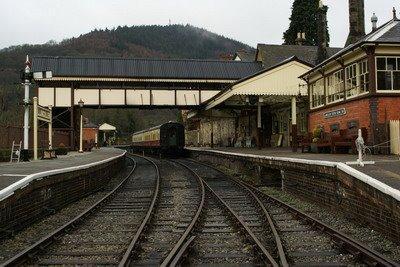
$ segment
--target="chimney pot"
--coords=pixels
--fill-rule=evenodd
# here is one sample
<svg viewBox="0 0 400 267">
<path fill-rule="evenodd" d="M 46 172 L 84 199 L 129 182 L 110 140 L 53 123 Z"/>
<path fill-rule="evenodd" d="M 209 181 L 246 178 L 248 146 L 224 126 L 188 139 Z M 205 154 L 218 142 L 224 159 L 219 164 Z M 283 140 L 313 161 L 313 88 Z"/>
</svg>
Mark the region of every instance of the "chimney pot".
<svg viewBox="0 0 400 267">
<path fill-rule="evenodd" d="M 302 45 L 304 44 L 305 40 L 305 33 L 299 32 L 297 33 L 296 44 L 301 46 Z"/>
<path fill-rule="evenodd" d="M 378 18 L 374 12 L 372 18 L 371 16 L 372 27 L 372 31 L 374 31 L 378 28 L 377 27 Z"/>
</svg>

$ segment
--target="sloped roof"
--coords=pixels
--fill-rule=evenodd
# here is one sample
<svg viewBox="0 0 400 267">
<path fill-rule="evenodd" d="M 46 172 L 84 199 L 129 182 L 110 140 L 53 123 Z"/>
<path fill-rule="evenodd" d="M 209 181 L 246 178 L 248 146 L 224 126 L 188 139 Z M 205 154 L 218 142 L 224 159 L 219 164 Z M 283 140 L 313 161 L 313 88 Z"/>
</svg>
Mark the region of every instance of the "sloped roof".
<svg viewBox="0 0 400 267">
<path fill-rule="evenodd" d="M 288 58 L 269 68 L 264 69 L 261 71 L 231 84 L 212 98 L 205 102 L 204 105 L 206 110 L 210 109 L 222 103 L 234 95 L 258 95 L 281 96 L 292 96 L 300 93 L 298 85 L 305 82 L 300 80 L 297 75 L 312 68 L 313 65 L 299 59 L 295 56 Z M 296 70 L 298 74 L 290 77 L 284 81 L 279 80 L 279 82 L 265 79 L 266 75 L 275 75 L 280 67 L 285 67 L 278 71 L 287 72 L 285 68 L 295 66 L 295 64 L 300 67 Z M 256 86 L 252 88 L 251 83 L 256 84 Z M 302 94 L 308 94 L 305 90 Z M 297 80 L 294 83 L 293 80 Z"/>
<path fill-rule="evenodd" d="M 99 130 L 102 131 L 116 131 L 116 127 L 111 125 L 107 123 L 103 123 L 103 124 L 99 126 Z"/>
<path fill-rule="evenodd" d="M 387 44 L 396 44 L 400 43 L 400 20 L 396 18 L 392 19 L 375 30 L 366 35 L 361 39 L 355 43 L 349 45 L 330 57 L 326 60 L 316 66 L 308 72 L 302 75 L 301 77 L 304 77 L 310 73 L 314 72 L 317 69 L 331 61 L 335 59 L 339 58 L 345 54 L 363 45 L 370 44 L 386 43 Z"/>
<path fill-rule="evenodd" d="M 236 52 L 234 58 L 238 57 L 240 58 L 242 62 L 254 62 L 256 59 L 256 52 L 246 51 L 241 50 Z"/>
<path fill-rule="evenodd" d="M 318 53 L 318 47 L 316 46 L 285 45 L 258 44 L 257 49 L 258 57 L 260 57 L 264 68 L 268 68 L 273 66 L 289 58 L 294 56 L 303 61 L 309 63 L 307 64 L 316 65 L 317 61 Z M 329 57 L 339 52 L 342 48 L 336 48 L 328 47 L 327 50 Z"/>
<path fill-rule="evenodd" d="M 237 80 L 255 73 L 261 69 L 261 64 L 256 62 L 225 61 L 217 60 L 170 59 L 144 59 L 134 58 L 130 59 L 116 58 L 95 58 L 61 57 L 49 57 L 41 56 L 32 58 L 32 68 L 33 72 L 52 71 L 53 77 L 115 77 L 128 78 L 132 77 L 137 78 L 192 79 L 208 79 Z"/>
</svg>

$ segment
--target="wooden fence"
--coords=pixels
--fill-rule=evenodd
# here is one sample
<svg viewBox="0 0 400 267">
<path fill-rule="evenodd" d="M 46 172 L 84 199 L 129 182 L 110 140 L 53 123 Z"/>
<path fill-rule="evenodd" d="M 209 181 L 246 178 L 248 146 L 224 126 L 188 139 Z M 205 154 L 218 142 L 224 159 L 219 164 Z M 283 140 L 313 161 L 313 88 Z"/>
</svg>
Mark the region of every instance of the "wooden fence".
<svg viewBox="0 0 400 267">
<path fill-rule="evenodd" d="M 14 140 L 18 144 L 21 140 L 23 143 L 23 127 L 17 126 L 6 126 L 0 125 L 0 149 L 10 149 Z M 62 143 L 66 147 L 70 147 L 70 140 L 69 133 L 64 131 L 58 131 L 54 130 L 53 133 L 53 147 L 59 147 Z M 48 148 L 48 129 L 42 128 L 38 132 L 38 148 Z M 30 129 L 29 134 L 29 148 L 32 149 L 33 147 L 33 129 Z"/>
</svg>

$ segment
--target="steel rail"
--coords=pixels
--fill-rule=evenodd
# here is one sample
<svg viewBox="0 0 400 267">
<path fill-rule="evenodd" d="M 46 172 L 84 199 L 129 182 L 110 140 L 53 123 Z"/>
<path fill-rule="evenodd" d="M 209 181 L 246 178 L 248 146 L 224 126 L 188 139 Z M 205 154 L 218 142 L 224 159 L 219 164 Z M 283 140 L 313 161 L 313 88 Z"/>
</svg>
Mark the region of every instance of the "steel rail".
<svg viewBox="0 0 400 267">
<path fill-rule="evenodd" d="M 172 161 L 182 166 L 191 172 L 192 175 L 195 176 L 198 182 L 198 186 L 201 192 L 201 200 L 195 215 L 183 234 L 174 247 L 170 252 L 166 258 L 164 260 L 161 265 L 163 267 L 170 265 L 168 266 L 175 266 L 175 264 L 171 264 L 171 261 L 176 262 L 178 262 L 180 257 L 183 255 L 180 253 L 180 249 L 189 235 L 193 230 L 196 223 L 197 223 L 204 206 L 205 200 L 205 189 L 204 184 L 200 176 L 192 170 L 187 166 L 181 163 L 176 161 Z M 194 241 L 193 240 L 194 238 L 190 240 Z"/>
<path fill-rule="evenodd" d="M 132 158 L 128 157 L 129 159 L 133 161 L 134 165 L 132 169 L 126 177 L 110 192 L 101 199 L 74 218 L 68 222 L 47 235 L 36 242 L 13 257 L 1 264 L 1 266 L 12 266 L 21 265 L 27 261 L 29 261 L 35 255 L 53 242 L 58 236 L 72 228 L 79 223 L 103 204 L 109 200 L 117 191 L 123 187 L 123 186 L 128 180 L 136 169 L 137 163 Z"/>
<path fill-rule="evenodd" d="M 174 267 L 178 265 L 178 264 L 184 256 L 188 251 L 189 248 L 193 242 L 195 240 L 196 236 L 192 236 L 182 245 L 172 261 L 169 266 L 172 267 Z"/>
<path fill-rule="evenodd" d="M 244 185 L 238 180 L 232 177 L 228 177 L 230 178 L 238 185 L 250 193 L 253 198 L 257 203 L 260 207 L 264 214 L 264 215 L 267 219 L 270 228 L 274 236 L 275 241 L 278 251 L 280 261 L 282 266 L 287 267 L 289 266 L 287 259 L 286 254 L 283 247 L 281 239 L 276 228 L 275 224 L 265 206 L 259 198 L 251 189 Z"/>
<path fill-rule="evenodd" d="M 129 265 L 131 260 L 131 256 L 135 247 L 137 246 L 138 242 L 141 237 L 153 214 L 156 203 L 160 192 L 159 187 L 160 189 L 160 172 L 158 167 L 156 163 L 151 159 L 147 157 L 141 156 L 135 154 L 135 156 L 141 157 L 142 158 L 148 161 L 155 167 L 157 174 L 156 187 L 154 192 L 152 201 L 147 213 L 140 226 L 135 235 L 131 241 L 120 262 L 118 266 L 120 267 Z"/>
<path fill-rule="evenodd" d="M 241 226 L 245 229 L 247 234 L 248 234 L 260 251 L 263 256 L 268 259 L 269 263 L 273 266 L 279 266 L 278 264 L 263 245 L 254 234 L 251 230 L 237 214 L 230 207 L 223 199 L 219 197 L 217 193 L 209 186 L 205 180 L 201 177 L 191 168 L 185 164 L 180 162 L 176 162 L 181 165 L 182 165 L 202 180 L 202 183 L 215 197 L 229 212 Z M 195 236 L 191 236 L 184 244 L 180 246 L 180 248 L 175 255 L 175 257 L 170 264 L 170 266 L 176 266 L 179 262 L 188 249 L 195 239 Z"/>
<path fill-rule="evenodd" d="M 247 182 L 241 181 L 227 174 L 215 167 L 204 163 L 189 159 L 189 160 L 202 165 L 210 167 L 223 174 L 227 177 L 242 184 L 250 190 L 261 197 L 278 204 L 284 207 L 288 211 L 295 215 L 295 216 L 300 217 L 306 221 L 312 226 L 320 231 L 322 231 L 330 236 L 339 245 L 350 253 L 358 257 L 367 264 L 373 266 L 395 266 L 400 267 L 400 265 L 392 260 L 391 260 L 364 244 L 335 229 L 319 220 L 280 200 L 266 193 L 261 191 L 257 188 Z"/>
<path fill-rule="evenodd" d="M 271 202 L 277 203 L 296 216 L 301 218 L 308 222 L 312 226 L 320 231 L 322 231 L 330 236 L 339 245 L 353 255 L 358 256 L 360 260 L 371 266 L 400 266 L 399 264 L 389 259 L 373 249 L 369 247 L 365 244 L 352 238 L 345 234 L 337 230 L 317 219 L 278 199 L 263 192 L 251 185 L 244 182 L 243 183 L 247 186 L 256 192 L 259 196 L 269 200 Z"/>
<path fill-rule="evenodd" d="M 253 232 L 247 225 L 230 206 L 213 190 L 203 178 L 202 177 L 203 182 L 206 187 L 226 209 L 230 212 L 246 231 L 252 240 L 256 245 L 262 254 L 268 261 L 272 266 L 276 267 L 280 266 L 278 264 L 272 256 L 265 247 L 255 235 Z"/>
<path fill-rule="evenodd" d="M 272 218 L 267 210 L 265 206 L 259 198 L 254 192 L 244 185 L 239 180 L 232 177 L 227 177 L 229 178 L 236 184 L 240 187 L 245 190 L 251 195 L 253 199 L 262 211 L 268 222 L 270 228 L 273 234 L 277 248 L 280 262 L 282 266 L 287 267 L 289 266 L 287 259 L 286 254 L 283 247 L 282 242 Z M 225 176 L 227 176 L 226 174 L 217 169 L 212 166 L 199 162 L 189 159 L 188 160 L 190 161 L 196 164 L 197 164 L 211 168 L 221 173 Z"/>
</svg>

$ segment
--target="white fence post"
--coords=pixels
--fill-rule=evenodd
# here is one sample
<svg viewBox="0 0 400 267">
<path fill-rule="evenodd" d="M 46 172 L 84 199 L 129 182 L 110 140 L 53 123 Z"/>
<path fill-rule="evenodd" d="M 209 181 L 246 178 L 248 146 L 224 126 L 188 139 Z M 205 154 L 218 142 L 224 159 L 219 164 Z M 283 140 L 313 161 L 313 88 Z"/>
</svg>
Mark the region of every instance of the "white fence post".
<svg viewBox="0 0 400 267">
<path fill-rule="evenodd" d="M 34 160 L 37 160 L 38 158 L 38 132 L 38 99 L 39 98 L 35 97 L 33 99 L 33 119 L 34 129 L 33 134 L 34 144 L 33 148 L 34 152 Z"/>
</svg>

